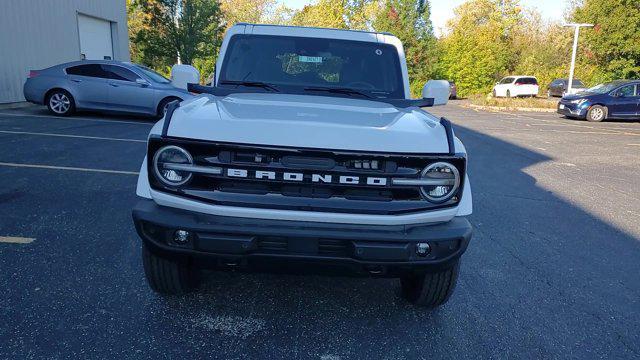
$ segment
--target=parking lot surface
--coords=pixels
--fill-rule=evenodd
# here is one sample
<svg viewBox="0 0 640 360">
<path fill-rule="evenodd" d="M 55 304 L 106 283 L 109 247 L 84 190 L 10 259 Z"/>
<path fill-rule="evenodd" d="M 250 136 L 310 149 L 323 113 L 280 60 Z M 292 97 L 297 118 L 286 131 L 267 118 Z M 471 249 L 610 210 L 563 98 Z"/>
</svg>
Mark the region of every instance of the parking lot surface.
<svg viewBox="0 0 640 360">
<path fill-rule="evenodd" d="M 0 358 L 261 358 L 370 359 L 502 358 L 639 358 L 640 350 L 640 122 L 592 123 L 562 119 L 555 114 L 478 112 L 454 104 L 432 109 L 432 113 L 449 118 L 470 154 L 469 170 L 474 198 L 474 237 L 462 261 L 460 281 L 452 299 L 442 308 L 431 312 L 411 306 L 396 296 L 400 284 L 395 280 L 286 275 L 211 272 L 199 292 L 181 298 L 156 296 L 146 285 L 141 264 L 140 245 L 129 212 L 135 201 L 136 174 L 144 156 L 146 136 L 153 123 L 146 119 L 85 114 L 69 118 L 55 118 L 40 109 L 0 110 Z"/>
</svg>

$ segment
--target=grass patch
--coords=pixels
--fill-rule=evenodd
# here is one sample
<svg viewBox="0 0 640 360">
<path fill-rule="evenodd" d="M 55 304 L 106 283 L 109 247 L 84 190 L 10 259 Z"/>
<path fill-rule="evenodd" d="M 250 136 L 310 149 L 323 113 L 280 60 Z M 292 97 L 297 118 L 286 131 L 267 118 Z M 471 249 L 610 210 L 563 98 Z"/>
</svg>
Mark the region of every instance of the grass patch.
<svg viewBox="0 0 640 360">
<path fill-rule="evenodd" d="M 526 98 L 495 98 L 491 96 L 482 96 L 479 95 L 475 96 L 470 96 L 469 99 L 470 103 L 475 105 L 484 106 L 501 107 L 510 109 L 525 108 L 531 108 L 554 109 L 556 108 L 559 100 L 559 98 L 548 98 L 544 97 Z"/>
</svg>

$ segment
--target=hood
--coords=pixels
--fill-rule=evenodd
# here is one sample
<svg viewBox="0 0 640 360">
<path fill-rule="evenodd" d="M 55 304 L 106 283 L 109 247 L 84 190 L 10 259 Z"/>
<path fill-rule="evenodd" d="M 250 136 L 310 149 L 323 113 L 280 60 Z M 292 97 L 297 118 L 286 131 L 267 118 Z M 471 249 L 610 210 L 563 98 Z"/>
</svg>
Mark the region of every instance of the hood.
<svg viewBox="0 0 640 360">
<path fill-rule="evenodd" d="M 572 94 L 566 94 L 563 98 L 562 96 L 562 100 L 570 101 L 579 99 L 588 98 L 586 99 L 596 96 L 600 95 L 601 94 L 597 94 L 585 92 L 578 92 L 580 93 Z"/>
<path fill-rule="evenodd" d="M 400 109 L 386 103 L 367 100 L 320 96 L 264 93 L 239 93 L 223 97 L 201 95 L 185 102 L 174 112 L 168 131 L 169 136 L 202 140 L 260 145 L 381 152 L 412 153 L 448 153 L 446 132 L 436 117 L 416 108 Z"/>
</svg>

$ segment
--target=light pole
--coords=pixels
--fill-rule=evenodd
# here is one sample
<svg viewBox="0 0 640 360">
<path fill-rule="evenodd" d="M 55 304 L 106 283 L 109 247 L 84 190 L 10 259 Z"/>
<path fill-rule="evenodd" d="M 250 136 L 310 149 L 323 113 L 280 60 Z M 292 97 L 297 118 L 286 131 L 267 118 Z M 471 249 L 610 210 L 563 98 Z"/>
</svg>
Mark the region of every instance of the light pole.
<svg viewBox="0 0 640 360">
<path fill-rule="evenodd" d="M 565 27 L 574 27 L 574 36 L 572 56 L 571 62 L 569 80 L 568 78 L 567 94 L 570 94 L 572 87 L 575 67 L 575 63 L 578 43 L 579 31 L 581 27 L 593 27 L 593 24 L 589 24 L 581 23 L 583 24 L 575 23 L 572 23 L 563 25 Z"/>
</svg>

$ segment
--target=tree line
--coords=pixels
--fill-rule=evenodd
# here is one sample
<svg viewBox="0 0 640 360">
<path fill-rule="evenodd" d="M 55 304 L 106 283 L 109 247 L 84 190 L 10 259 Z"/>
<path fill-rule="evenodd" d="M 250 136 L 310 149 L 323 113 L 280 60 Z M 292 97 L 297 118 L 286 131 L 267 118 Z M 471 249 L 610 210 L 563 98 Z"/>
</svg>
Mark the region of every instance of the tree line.
<svg viewBox="0 0 640 360">
<path fill-rule="evenodd" d="M 555 78 L 567 78 L 573 38 L 573 29 L 563 27 L 560 21 L 546 21 L 537 10 L 525 7 L 517 0 L 469 0 L 456 8 L 454 18 L 449 21 L 440 36 L 436 37 L 430 17 L 430 2 L 426 0 L 317 0 L 299 10 L 288 8 L 275 0 L 127 0 L 129 33 L 132 61 L 144 64 L 166 74 L 175 62 L 195 65 L 205 78 L 212 72 L 219 47 L 226 29 L 238 22 L 278 24 L 389 32 L 397 36 L 404 43 L 412 91 L 416 96 L 427 79 L 446 79 L 456 82 L 459 96 L 489 93 L 495 82 L 505 75 L 516 74 L 537 76 L 542 89 Z M 564 21 L 595 24 L 581 32 L 575 76 L 590 86 L 609 80 L 640 78 L 640 0 L 572 0 L 565 10 Z"/>
</svg>

